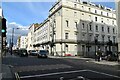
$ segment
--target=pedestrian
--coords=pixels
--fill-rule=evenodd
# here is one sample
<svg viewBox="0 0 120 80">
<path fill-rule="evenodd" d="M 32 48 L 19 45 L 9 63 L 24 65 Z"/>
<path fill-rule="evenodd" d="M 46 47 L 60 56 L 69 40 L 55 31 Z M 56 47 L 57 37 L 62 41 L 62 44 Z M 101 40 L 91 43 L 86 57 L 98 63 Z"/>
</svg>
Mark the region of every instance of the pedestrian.
<svg viewBox="0 0 120 80">
<path fill-rule="evenodd" d="M 13 51 L 12 50 L 12 46 L 10 49 L 10 53 L 12 56 Z"/>
<path fill-rule="evenodd" d="M 120 62 L 120 52 L 118 52 L 117 57 L 117 61 Z"/>
<path fill-rule="evenodd" d="M 102 53 L 100 49 L 98 49 L 97 54 L 96 52 L 98 62 L 100 62 Z"/>
<path fill-rule="evenodd" d="M 95 61 L 97 61 L 97 50 L 95 53 Z"/>
</svg>

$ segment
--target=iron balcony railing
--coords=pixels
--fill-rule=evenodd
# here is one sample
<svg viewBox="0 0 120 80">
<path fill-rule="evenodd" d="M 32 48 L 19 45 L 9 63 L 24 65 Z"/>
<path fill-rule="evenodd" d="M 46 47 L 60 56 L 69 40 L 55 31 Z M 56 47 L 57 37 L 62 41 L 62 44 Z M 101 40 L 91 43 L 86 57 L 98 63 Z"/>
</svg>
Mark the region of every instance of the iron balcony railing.
<svg viewBox="0 0 120 80">
<path fill-rule="evenodd" d="M 61 43 L 59 44 L 64 43 L 78 44 L 83 44 L 96 45 L 108 45 L 108 41 L 104 42 L 105 41 L 98 41 L 96 44 L 95 41 L 81 40 L 67 39 L 55 39 L 54 42 L 50 41 L 46 41 L 41 43 L 34 44 L 34 46 L 47 45 L 51 44 L 52 43 L 56 44 L 57 43 Z M 117 46 L 118 43 L 114 42 L 112 42 L 113 47 L 114 46 Z"/>
</svg>

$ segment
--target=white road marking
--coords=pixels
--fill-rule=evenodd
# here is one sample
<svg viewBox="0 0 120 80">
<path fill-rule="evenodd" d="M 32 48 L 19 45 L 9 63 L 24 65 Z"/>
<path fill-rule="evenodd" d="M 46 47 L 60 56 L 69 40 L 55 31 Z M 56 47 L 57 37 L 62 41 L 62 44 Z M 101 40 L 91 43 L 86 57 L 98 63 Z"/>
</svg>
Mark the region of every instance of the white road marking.
<svg viewBox="0 0 120 80">
<path fill-rule="evenodd" d="M 64 77 L 60 77 L 60 80 L 64 80 Z"/>
<path fill-rule="evenodd" d="M 15 72 L 15 76 L 16 80 L 20 80 L 20 78 L 17 72 Z"/>
<path fill-rule="evenodd" d="M 116 78 L 120 78 L 119 76 L 109 74 L 101 72 L 99 72 L 91 70 L 78 70 L 74 71 L 71 71 L 63 72 L 51 73 L 47 74 L 35 75 L 23 76 L 19 77 L 22 78 L 27 78 L 36 77 L 49 76 L 62 74 L 74 73 L 87 71 L 95 73 L 104 75 Z"/>
<path fill-rule="evenodd" d="M 88 70 L 88 71 L 96 73 L 105 75 L 117 78 L 120 78 L 119 76 L 109 74 L 101 72 L 94 71 L 92 70 Z"/>
<path fill-rule="evenodd" d="M 11 67 L 13 67 L 15 66 L 9 65 L 7 66 Z"/>
<path fill-rule="evenodd" d="M 90 61 L 85 61 L 88 62 Z"/>
<path fill-rule="evenodd" d="M 25 78 L 36 77 L 49 76 L 53 75 L 64 74 L 73 73 L 86 71 L 88 70 L 76 70 L 78 71 L 73 71 L 61 72 L 53 73 L 45 74 L 37 75 L 25 76 L 19 77 L 21 78 Z"/>
</svg>

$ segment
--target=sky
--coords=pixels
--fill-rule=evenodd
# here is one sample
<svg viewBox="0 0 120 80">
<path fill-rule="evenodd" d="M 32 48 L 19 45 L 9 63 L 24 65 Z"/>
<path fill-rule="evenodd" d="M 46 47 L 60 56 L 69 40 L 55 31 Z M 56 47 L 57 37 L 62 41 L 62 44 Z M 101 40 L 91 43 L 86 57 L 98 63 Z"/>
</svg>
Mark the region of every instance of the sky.
<svg viewBox="0 0 120 80">
<path fill-rule="evenodd" d="M 13 28 L 25 28 L 27 29 L 18 29 L 20 30 L 15 29 L 14 40 L 15 44 L 16 42 L 16 40 L 18 36 L 22 35 L 26 35 L 28 32 L 27 28 L 30 26 L 30 24 L 35 23 L 40 23 L 44 21 L 48 16 L 49 14 L 49 10 L 54 3 L 55 2 L 40 2 L 42 1 L 38 2 L 23 2 L 25 1 L 21 2 L 23 1 L 19 2 L 8 2 L 5 0 L 7 2 L 2 2 L 3 13 L 5 18 L 7 19 L 7 41 L 9 41 L 11 37 L 12 29 Z M 108 7 L 115 9 L 115 5 L 114 2 L 95 2 L 93 3 L 100 4 L 101 4 Z"/>
<path fill-rule="evenodd" d="M 12 28 L 22 28 L 26 29 L 31 25 L 29 24 L 36 23 L 40 23 L 44 21 L 47 17 L 49 13 L 49 10 L 51 6 L 54 3 L 50 2 L 5 2 L 3 3 L 2 4 L 3 12 L 4 16 L 7 20 L 7 41 L 11 41 L 10 40 L 12 33 Z M 20 30 L 16 29 L 15 30 L 14 39 L 14 43 L 16 43 L 18 36 L 25 35 L 28 33 L 28 30 L 18 29 Z"/>
</svg>

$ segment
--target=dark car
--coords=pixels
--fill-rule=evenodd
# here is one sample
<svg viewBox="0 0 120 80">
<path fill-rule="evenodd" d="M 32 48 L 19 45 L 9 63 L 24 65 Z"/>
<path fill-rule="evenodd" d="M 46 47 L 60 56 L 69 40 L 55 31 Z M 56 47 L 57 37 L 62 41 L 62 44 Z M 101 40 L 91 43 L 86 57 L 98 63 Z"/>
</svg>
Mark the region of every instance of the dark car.
<svg viewBox="0 0 120 80">
<path fill-rule="evenodd" d="M 15 55 L 19 53 L 19 50 L 13 50 L 13 52 Z"/>
<path fill-rule="evenodd" d="M 37 57 L 39 58 L 40 57 L 47 58 L 48 56 L 48 52 L 49 54 L 48 50 L 40 50 L 38 53 Z"/>
<path fill-rule="evenodd" d="M 28 56 L 27 50 L 25 49 L 20 49 L 19 52 L 19 56 L 22 56 L 20 57 L 24 56 Z"/>
<path fill-rule="evenodd" d="M 110 54 L 107 56 L 106 57 L 107 60 L 110 61 L 117 61 L 118 59 L 118 57 L 116 53 L 111 53 L 113 54 Z"/>
<path fill-rule="evenodd" d="M 118 56 L 117 52 L 107 51 L 105 51 L 107 52 L 102 55 L 102 60 L 113 61 L 117 61 L 118 60 Z"/>
<path fill-rule="evenodd" d="M 33 56 L 37 56 L 37 53 L 39 53 L 35 50 L 30 50 L 29 54 Z"/>
</svg>

